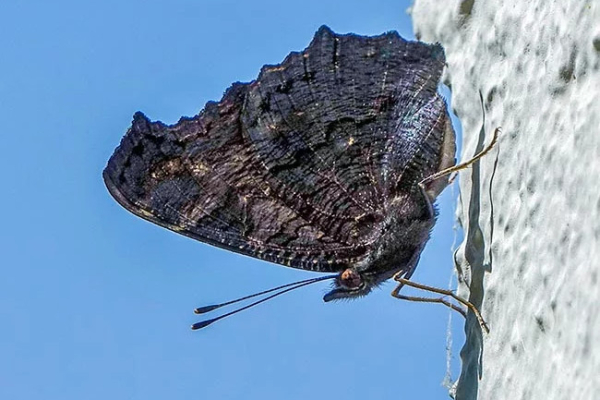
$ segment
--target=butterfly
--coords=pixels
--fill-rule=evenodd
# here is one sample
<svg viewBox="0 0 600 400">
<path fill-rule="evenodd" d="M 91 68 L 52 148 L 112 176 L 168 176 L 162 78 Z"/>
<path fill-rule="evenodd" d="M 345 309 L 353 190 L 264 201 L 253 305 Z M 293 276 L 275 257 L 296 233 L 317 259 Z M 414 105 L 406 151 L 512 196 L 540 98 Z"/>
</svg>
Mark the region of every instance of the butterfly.
<svg viewBox="0 0 600 400">
<path fill-rule="evenodd" d="M 151 121 L 139 111 L 102 174 L 110 194 L 127 210 L 158 225 L 213 246 L 289 267 L 335 274 L 309 282 L 332 278 L 335 287 L 323 297 L 325 301 L 363 296 L 391 277 L 407 285 L 436 220 L 435 198 L 448 185 L 448 172 L 455 168 L 455 136 L 445 102 L 436 90 L 446 61 L 442 46 L 404 40 L 395 31 L 376 36 L 337 34 L 323 25 L 305 50 L 290 53 L 280 65 L 264 65 L 255 81 L 233 84 L 218 102 L 208 102 L 199 114 L 170 125 Z M 207 312 L 218 306 L 210 306 L 196 311 Z"/>
</svg>

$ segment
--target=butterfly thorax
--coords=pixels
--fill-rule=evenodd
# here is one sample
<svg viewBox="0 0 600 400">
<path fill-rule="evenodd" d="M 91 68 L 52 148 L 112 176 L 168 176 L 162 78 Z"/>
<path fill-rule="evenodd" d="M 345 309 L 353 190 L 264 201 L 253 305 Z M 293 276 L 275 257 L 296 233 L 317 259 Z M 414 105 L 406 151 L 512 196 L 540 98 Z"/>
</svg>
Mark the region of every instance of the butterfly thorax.
<svg viewBox="0 0 600 400">
<path fill-rule="evenodd" d="M 423 196 L 413 196 L 399 196 L 392 201 L 387 209 L 387 215 L 380 227 L 380 234 L 371 252 L 357 263 L 341 272 L 334 284 L 334 289 L 324 296 L 324 300 L 327 301 L 345 298 L 353 298 L 367 295 L 371 290 L 401 271 L 405 271 L 405 277 L 409 277 L 417 264 L 421 253 L 435 223 L 435 210 L 432 214 L 430 205 Z"/>
</svg>

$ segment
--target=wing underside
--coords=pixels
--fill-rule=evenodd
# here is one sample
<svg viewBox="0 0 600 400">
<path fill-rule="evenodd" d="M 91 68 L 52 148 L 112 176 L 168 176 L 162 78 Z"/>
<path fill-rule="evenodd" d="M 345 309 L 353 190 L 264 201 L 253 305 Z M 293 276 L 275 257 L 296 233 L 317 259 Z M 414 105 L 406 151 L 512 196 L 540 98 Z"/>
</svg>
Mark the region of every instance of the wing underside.
<svg viewBox="0 0 600 400">
<path fill-rule="evenodd" d="M 136 114 L 132 125 L 109 161 L 103 177 L 110 192 L 126 209 L 150 221 L 203 242 L 254 257 L 297 268 L 327 272 L 342 270 L 365 256 L 379 237 L 388 202 L 396 191 L 437 170 L 447 117 L 445 102 L 435 93 L 444 62 L 442 47 L 404 41 L 395 32 L 373 37 L 337 35 L 323 26 L 305 51 L 290 54 L 281 65 L 263 67 L 257 80 L 246 84 L 234 84 L 219 103 L 209 102 L 199 115 L 170 126 L 149 120 L 141 113 Z M 423 148 L 436 157 L 422 156 Z"/>
</svg>

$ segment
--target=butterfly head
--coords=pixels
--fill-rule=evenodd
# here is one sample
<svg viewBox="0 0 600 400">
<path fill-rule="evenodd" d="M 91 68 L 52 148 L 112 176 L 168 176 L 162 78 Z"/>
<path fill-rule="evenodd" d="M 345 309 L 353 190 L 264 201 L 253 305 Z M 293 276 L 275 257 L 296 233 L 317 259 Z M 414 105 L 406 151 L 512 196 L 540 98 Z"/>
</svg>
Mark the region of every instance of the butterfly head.
<svg viewBox="0 0 600 400">
<path fill-rule="evenodd" d="M 335 287 L 328 293 L 324 296 L 323 301 L 328 302 L 334 300 L 359 297 L 367 295 L 371 290 L 374 285 L 368 274 L 359 271 L 353 268 L 347 268 L 338 275 L 334 282 Z"/>
</svg>

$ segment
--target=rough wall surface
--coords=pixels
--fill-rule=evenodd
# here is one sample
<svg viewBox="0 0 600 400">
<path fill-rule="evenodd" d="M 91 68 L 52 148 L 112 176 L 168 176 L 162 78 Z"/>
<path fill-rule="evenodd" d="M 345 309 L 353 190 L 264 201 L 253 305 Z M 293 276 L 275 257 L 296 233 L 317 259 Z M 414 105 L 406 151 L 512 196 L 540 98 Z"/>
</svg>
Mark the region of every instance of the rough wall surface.
<svg viewBox="0 0 600 400">
<path fill-rule="evenodd" d="M 489 336 L 481 333 L 474 318 L 468 318 L 466 326 L 467 341 L 461 353 L 462 372 L 453 395 L 458 399 L 592 400 L 600 397 L 600 1 L 594 0 L 486 0 L 416 0 L 412 12 L 417 38 L 427 42 L 440 42 L 446 49 L 448 64 L 445 81 L 451 88 L 454 110 L 462 122 L 464 135 L 462 160 L 468 158 L 489 141 L 495 126 L 503 127 L 498 148 L 474 167 L 461 173 L 459 218 L 465 230 L 465 239 L 456 254 L 461 293 L 479 305 L 491 329 Z M 483 96 L 484 117 L 479 93 Z"/>
</svg>

